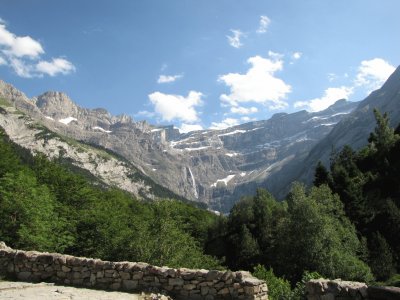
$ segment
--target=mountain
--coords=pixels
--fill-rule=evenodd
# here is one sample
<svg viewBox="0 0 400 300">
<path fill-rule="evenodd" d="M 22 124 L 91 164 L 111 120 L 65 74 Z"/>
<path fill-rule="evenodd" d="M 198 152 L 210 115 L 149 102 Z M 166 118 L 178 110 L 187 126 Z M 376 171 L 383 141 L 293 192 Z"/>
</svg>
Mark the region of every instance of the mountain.
<svg viewBox="0 0 400 300">
<path fill-rule="evenodd" d="M 295 179 L 307 183 L 311 183 L 313 179 L 316 163 L 320 160 L 327 166 L 329 166 L 329 161 L 332 150 L 339 150 L 345 145 L 349 145 L 354 149 L 359 149 L 367 144 L 369 135 L 374 130 L 376 123 L 373 112 L 374 109 L 378 109 L 382 113 L 387 113 L 390 119 L 391 127 L 396 128 L 400 123 L 400 67 L 398 67 L 380 89 L 374 91 L 366 98 L 358 104 L 357 108 L 334 127 L 331 132 L 315 145 L 304 160 L 299 163 L 299 166 L 292 176 L 286 176 L 284 184 L 288 184 Z"/>
<path fill-rule="evenodd" d="M 290 114 L 283 113 L 275 114 L 268 120 L 252 122 L 220 130 L 203 130 L 182 134 L 172 126 L 154 126 L 145 122 L 136 122 L 130 117 L 125 115 L 113 116 L 104 109 L 87 109 L 77 106 L 65 93 L 55 92 L 47 92 L 30 100 L 21 92 L 10 85 L 0 81 L 0 97 L 16 111 L 0 115 L 0 125 L 4 128 L 14 141 L 32 150 L 44 152 L 50 156 L 60 155 L 59 144 L 52 139 L 54 135 L 70 141 L 78 141 L 81 148 L 89 147 L 93 151 L 101 151 L 112 154 L 117 162 L 128 164 L 136 176 L 129 175 L 130 171 L 114 171 L 118 168 L 103 164 L 100 160 L 96 161 L 97 167 L 90 167 L 89 158 L 82 163 L 78 154 L 70 158 L 79 166 L 100 177 L 108 184 L 116 185 L 131 192 L 150 198 L 155 198 L 151 185 L 147 184 L 140 188 L 132 188 L 132 179 L 144 178 L 180 197 L 205 204 L 213 210 L 227 212 L 241 196 L 253 194 L 257 187 L 265 187 L 279 198 L 285 196 L 293 180 L 301 179 L 306 182 L 312 181 L 315 164 L 320 159 L 327 162 L 333 146 L 338 148 L 347 143 L 355 147 L 364 146 L 369 133 L 375 125 L 372 110 L 375 106 L 383 112 L 388 111 L 394 123 L 400 121 L 398 100 L 400 84 L 399 68 L 384 86 L 359 103 L 340 100 L 326 110 L 313 113 L 302 111 Z M 38 141 L 32 140 L 31 136 L 46 136 L 47 144 L 54 144 L 53 148 L 40 147 L 43 140 Z M 63 145 L 62 155 L 71 155 L 79 150 L 72 150 Z M 53 134 L 38 134 L 38 127 Z M 17 116 L 17 111 L 24 112 L 25 117 Z M 36 132 L 29 132 L 25 127 Z"/>
</svg>

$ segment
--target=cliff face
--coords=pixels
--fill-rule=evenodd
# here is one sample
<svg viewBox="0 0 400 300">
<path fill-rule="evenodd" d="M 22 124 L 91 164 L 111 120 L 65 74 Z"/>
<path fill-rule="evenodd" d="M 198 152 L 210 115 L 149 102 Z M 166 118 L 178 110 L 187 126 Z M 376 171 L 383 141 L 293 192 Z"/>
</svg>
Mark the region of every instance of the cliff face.
<svg viewBox="0 0 400 300">
<path fill-rule="evenodd" d="M 204 130 L 181 134 L 173 126 L 157 127 L 144 122 L 136 122 L 126 115 L 114 116 L 103 109 L 87 109 L 79 107 L 67 95 L 57 92 L 48 92 L 30 100 L 22 93 L 13 87 L 0 81 L 0 97 L 8 100 L 13 106 L 29 115 L 32 119 L 53 131 L 64 136 L 90 144 L 106 148 L 122 156 L 138 170 L 169 190 L 188 199 L 205 203 L 213 209 L 227 212 L 241 196 L 254 193 L 257 187 L 266 187 L 278 198 L 285 196 L 292 181 L 299 179 L 306 182 L 312 180 L 315 164 L 320 158 L 327 163 L 332 146 L 338 148 L 346 144 L 359 147 L 366 143 L 367 138 L 375 123 L 373 117 L 372 110 L 375 106 L 383 112 L 388 111 L 394 125 L 400 121 L 399 103 L 400 79 L 398 68 L 384 86 L 360 103 L 348 102 L 342 99 L 324 111 L 313 113 L 302 111 L 290 114 L 276 114 L 270 120 L 252 122 L 221 130 Z M 7 126 L 4 121 L 2 126 Z"/>
</svg>

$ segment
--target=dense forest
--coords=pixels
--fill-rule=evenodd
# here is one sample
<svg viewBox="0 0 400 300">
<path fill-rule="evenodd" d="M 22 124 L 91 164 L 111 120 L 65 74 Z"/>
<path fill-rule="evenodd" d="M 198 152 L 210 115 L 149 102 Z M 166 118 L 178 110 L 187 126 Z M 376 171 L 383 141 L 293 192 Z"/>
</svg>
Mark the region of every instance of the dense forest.
<svg viewBox="0 0 400 300">
<path fill-rule="evenodd" d="M 33 155 L 11 142 L 3 130 L 0 135 L 0 239 L 15 248 L 58 252 L 81 256 L 95 257 L 116 261 L 120 260 L 143 261 L 153 264 L 173 267 L 242 269 L 252 271 L 255 276 L 267 280 L 271 299 L 301 299 L 305 280 L 316 277 L 338 278 L 368 282 L 377 281 L 399 285 L 400 261 L 400 159 L 400 126 L 395 130 L 389 126 L 388 116 L 375 111 L 377 126 L 368 139 L 368 145 L 359 151 L 354 151 L 348 146 L 332 153 L 329 169 L 320 162 L 316 167 L 313 187 L 307 188 L 299 183 L 294 183 L 285 201 L 278 201 L 265 190 L 261 189 L 253 196 L 243 197 L 232 209 L 228 216 L 219 216 L 188 204 L 169 199 L 152 202 L 138 200 L 123 191 L 93 183 L 90 178 L 71 169 L 65 162 L 48 160 L 41 154 Z"/>
</svg>

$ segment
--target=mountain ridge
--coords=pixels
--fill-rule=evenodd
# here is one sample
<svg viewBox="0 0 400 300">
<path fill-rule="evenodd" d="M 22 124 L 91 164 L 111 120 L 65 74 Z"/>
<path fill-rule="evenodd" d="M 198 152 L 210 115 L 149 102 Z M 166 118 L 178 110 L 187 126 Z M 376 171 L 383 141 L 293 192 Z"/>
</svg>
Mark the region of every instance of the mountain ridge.
<svg viewBox="0 0 400 300">
<path fill-rule="evenodd" d="M 65 94 L 58 92 L 47 92 L 31 99 L 10 85 L 0 81 L 0 96 L 10 100 L 16 108 L 27 113 L 55 132 L 83 142 L 108 149 L 124 157 L 144 174 L 169 190 L 190 200 L 204 203 L 213 209 L 225 212 L 242 196 L 253 193 L 257 187 L 265 187 L 280 199 L 285 195 L 292 180 L 299 179 L 308 183 L 313 176 L 312 172 L 317 160 L 321 159 L 326 162 L 326 149 L 321 157 L 312 157 L 311 153 L 318 153 L 315 147 L 325 141 L 332 138 L 332 132 L 339 132 L 344 135 L 343 129 L 335 129 L 348 119 L 359 118 L 364 115 L 358 111 L 371 111 L 366 106 L 374 104 L 380 97 L 382 110 L 398 111 L 397 106 L 387 99 L 387 95 L 394 97 L 398 90 L 400 80 L 398 68 L 381 89 L 374 92 L 361 103 L 351 102 L 341 99 L 325 110 L 311 113 L 304 110 L 293 113 L 277 113 L 267 120 L 253 121 L 221 130 L 204 130 L 182 133 L 172 126 L 154 126 L 145 121 L 135 122 L 131 117 L 124 115 L 114 116 L 102 108 L 88 109 L 80 107 Z M 370 132 L 372 125 L 367 127 L 353 140 L 348 138 L 344 139 L 357 147 L 365 138 L 364 132 Z M 395 120 L 400 118 L 396 112 Z M 335 143 L 340 147 L 342 143 Z"/>
</svg>

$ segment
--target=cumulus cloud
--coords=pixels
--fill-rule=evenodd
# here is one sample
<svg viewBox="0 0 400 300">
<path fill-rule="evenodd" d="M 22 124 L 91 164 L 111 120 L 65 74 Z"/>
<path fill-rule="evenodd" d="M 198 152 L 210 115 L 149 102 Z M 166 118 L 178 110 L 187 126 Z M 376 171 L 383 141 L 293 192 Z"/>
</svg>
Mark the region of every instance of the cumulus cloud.
<svg viewBox="0 0 400 300">
<path fill-rule="evenodd" d="M 65 59 L 61 58 L 53 58 L 52 61 L 39 61 L 37 65 L 36 64 L 36 68 L 39 73 L 47 74 L 53 77 L 54 76 L 60 73 L 63 74 L 68 74 L 76 70 L 73 64 Z"/>
<path fill-rule="evenodd" d="M 22 57 L 26 56 L 30 58 L 35 58 L 44 53 L 44 51 L 40 43 L 28 36 L 19 37 L 12 33 L 7 30 L 5 24 L 0 24 L 0 45 L 4 47 L 3 52 L 8 55 L 18 57 Z"/>
<path fill-rule="evenodd" d="M 323 110 L 327 108 L 338 100 L 341 99 L 347 99 L 353 92 L 353 88 L 351 87 L 342 86 L 337 88 L 330 88 L 326 89 L 322 97 L 313 99 L 308 101 L 299 101 L 294 103 L 294 108 L 304 108 L 309 111 L 314 112 Z"/>
<path fill-rule="evenodd" d="M 157 81 L 157 83 L 170 83 L 175 81 L 181 78 L 183 76 L 181 75 L 160 75 Z"/>
<path fill-rule="evenodd" d="M 266 16 L 262 15 L 261 17 L 260 15 L 259 29 L 258 27 L 257 33 L 266 33 L 269 25 L 271 22 L 271 20 Z"/>
<path fill-rule="evenodd" d="M 325 109 L 340 99 L 346 99 L 356 91 L 361 89 L 365 90 L 366 89 L 368 93 L 380 87 L 394 71 L 396 68 L 382 58 L 374 58 L 374 59 L 362 61 L 357 69 L 357 73 L 350 86 L 332 87 L 325 90 L 322 97 L 313 99 L 306 101 L 299 101 L 294 103 L 294 108 L 304 108 L 310 111 L 319 111 Z M 328 73 L 328 80 L 331 82 L 339 78 L 335 73 Z M 342 77 L 347 78 L 350 77 L 346 72 Z"/>
<path fill-rule="evenodd" d="M 226 129 L 226 128 L 234 126 L 239 125 L 239 120 L 237 119 L 231 118 L 227 118 L 219 122 L 212 122 L 210 128 L 210 129 L 219 130 Z"/>
<path fill-rule="evenodd" d="M 180 133 L 185 133 L 193 131 L 202 130 L 203 130 L 203 127 L 201 125 L 197 124 L 190 124 L 182 123 L 180 128 L 179 129 Z"/>
<path fill-rule="evenodd" d="M 6 29 L 6 26 L 2 20 L 0 20 L 0 50 L 4 55 L 0 61 L 0 65 L 7 65 L 13 69 L 18 76 L 27 78 L 36 77 L 40 77 L 46 74 L 52 76 L 59 74 L 67 74 L 75 70 L 75 68 L 72 63 L 63 58 L 53 58 L 51 62 L 39 59 L 41 55 L 46 54 L 41 44 L 36 40 L 29 36 L 18 36 Z"/>
<path fill-rule="evenodd" d="M 246 74 L 230 73 L 220 76 L 218 80 L 226 84 L 230 89 L 230 94 L 223 94 L 219 97 L 223 104 L 235 107 L 239 106 L 239 103 L 253 102 L 269 106 L 270 109 L 278 109 L 286 107 L 287 104 L 284 100 L 287 94 L 291 92 L 291 86 L 287 84 L 281 79 L 276 77 L 275 73 L 283 69 L 283 61 L 275 56 L 271 58 L 264 58 L 260 56 L 249 57 L 247 62 L 252 65 Z"/>
<path fill-rule="evenodd" d="M 362 61 L 360 66 L 359 66 L 355 81 L 355 85 L 364 87 L 368 89 L 368 92 L 370 92 L 381 87 L 381 86 L 394 71 L 395 67 L 386 61 L 381 58 L 374 58 L 374 59 Z"/>
<path fill-rule="evenodd" d="M 233 35 L 231 36 L 228 35 L 226 36 L 230 45 L 235 48 L 239 48 L 243 45 L 240 40 L 243 35 L 244 37 L 244 33 L 239 30 L 229 30 L 231 31 Z"/>
<path fill-rule="evenodd" d="M 231 112 L 232 113 L 246 115 L 256 113 L 258 112 L 258 109 L 255 107 L 246 108 L 246 107 L 233 106 L 230 110 Z"/>
<path fill-rule="evenodd" d="M 199 121 L 198 113 L 195 108 L 202 105 L 202 93 L 194 91 L 190 91 L 187 97 L 179 95 L 169 94 L 164 94 L 160 92 L 155 92 L 149 95 L 150 102 L 154 105 L 155 112 L 161 116 L 162 120 L 168 121 L 177 120 L 189 123 L 193 123 Z"/>
</svg>

